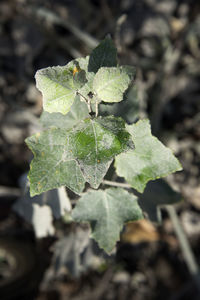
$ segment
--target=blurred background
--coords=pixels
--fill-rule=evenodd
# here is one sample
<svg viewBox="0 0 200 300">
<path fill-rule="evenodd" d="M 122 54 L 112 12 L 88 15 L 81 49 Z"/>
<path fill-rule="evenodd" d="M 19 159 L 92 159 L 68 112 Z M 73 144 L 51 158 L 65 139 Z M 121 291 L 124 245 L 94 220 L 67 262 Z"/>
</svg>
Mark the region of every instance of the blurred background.
<svg viewBox="0 0 200 300">
<path fill-rule="evenodd" d="M 200 87 L 200 2 L 195 0 L 58 0 L 0 0 L 0 7 L 0 299 L 38 300 L 55 299 L 100 299 L 138 300 L 147 299 L 200 299 L 199 263 L 200 259 Z M 23 140 L 40 129 L 39 118 L 42 112 L 42 98 L 35 86 L 34 74 L 37 70 L 48 66 L 63 65 L 77 57 L 88 55 L 91 51 L 107 34 L 111 35 L 118 50 L 119 64 L 135 65 L 137 72 L 134 89 L 128 94 L 129 102 L 123 104 L 123 117 L 130 123 L 147 116 L 151 121 L 152 131 L 164 144 L 171 148 L 182 164 L 184 170 L 155 183 L 150 183 L 145 191 L 144 195 L 140 195 L 140 203 L 152 223 L 147 220 L 128 225 L 123 232 L 121 240 L 111 257 L 107 257 L 89 238 L 88 226 L 79 226 L 70 222 L 69 212 L 71 205 L 65 190 L 54 191 L 44 196 L 31 200 L 26 192 L 26 176 L 32 156 Z M 119 115 L 120 111 L 117 106 L 101 105 L 101 112 Z M 176 202 L 172 211 L 164 205 Z M 162 224 L 153 225 L 162 219 Z"/>
</svg>

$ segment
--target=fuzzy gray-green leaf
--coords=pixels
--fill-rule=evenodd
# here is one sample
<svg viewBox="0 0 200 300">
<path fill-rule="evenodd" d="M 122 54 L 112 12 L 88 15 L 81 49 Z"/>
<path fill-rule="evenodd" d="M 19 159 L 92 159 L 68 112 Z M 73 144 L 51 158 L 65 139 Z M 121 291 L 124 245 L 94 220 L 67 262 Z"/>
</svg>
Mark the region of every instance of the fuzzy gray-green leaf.
<svg viewBox="0 0 200 300">
<path fill-rule="evenodd" d="M 52 128 L 42 132 L 34 135 L 26 139 L 27 144 L 34 154 L 34 158 L 31 163 L 29 175 L 30 187 L 31 196 L 33 196 L 49 190 L 55 188 L 62 186 L 66 186 L 70 188 L 74 192 L 79 194 L 84 189 L 85 181 L 79 166 L 75 160 L 72 152 L 71 152 L 69 132 L 67 130 L 58 128 Z"/>
<path fill-rule="evenodd" d="M 94 92 L 95 92 L 99 100 L 106 102 L 119 102 L 123 100 L 124 94 L 133 80 L 135 73 L 135 68 L 130 66 L 123 66 L 119 67 L 110 67 L 112 68 L 103 67 L 99 69 L 94 78 L 93 85 Z"/>
<path fill-rule="evenodd" d="M 115 166 L 118 176 L 124 177 L 128 183 L 139 192 L 143 192 L 147 182 L 159 178 L 164 177 L 171 173 L 182 170 L 182 166 L 169 148 L 165 147 L 157 138 L 151 135 L 151 131 L 150 124 L 148 120 L 140 120 L 135 124 L 127 126 L 127 129 L 132 136 L 133 141 L 135 146 L 135 150 L 126 152 L 119 155 L 115 158 Z"/>
<path fill-rule="evenodd" d="M 74 192 L 79 194 L 83 190 L 86 180 L 93 188 L 98 188 L 110 165 L 115 155 L 128 150 L 133 147 L 130 134 L 125 130 L 125 122 L 120 118 L 110 117 L 100 118 L 82 120 L 79 124 L 68 130 L 59 128 L 52 128 L 32 136 L 26 139 L 27 144 L 34 154 L 34 158 L 31 164 L 31 168 L 29 173 L 30 189 L 32 196 L 57 187 L 64 185 L 68 187 Z"/>
<path fill-rule="evenodd" d="M 43 109 L 50 113 L 55 112 L 59 112 L 63 114 L 68 113 L 74 101 L 76 94 L 81 87 L 87 82 L 86 78 L 85 71 L 81 71 L 77 74 L 73 74 L 73 69 L 66 66 L 58 66 L 54 67 L 51 67 L 39 70 L 35 75 L 37 88 L 40 90 L 43 96 Z"/>
<path fill-rule="evenodd" d="M 108 253 L 110 253 L 119 239 L 120 237 L 120 233 L 123 227 L 124 223 L 137 220 L 142 218 L 142 211 L 138 205 L 136 196 L 127 192 L 126 190 L 119 188 L 108 188 L 110 189 L 95 191 L 90 191 L 86 193 L 81 197 L 72 213 L 72 216 L 75 221 L 82 222 L 89 222 L 91 226 L 92 232 L 92 237 L 96 240 L 100 247 L 104 249 Z"/>
</svg>

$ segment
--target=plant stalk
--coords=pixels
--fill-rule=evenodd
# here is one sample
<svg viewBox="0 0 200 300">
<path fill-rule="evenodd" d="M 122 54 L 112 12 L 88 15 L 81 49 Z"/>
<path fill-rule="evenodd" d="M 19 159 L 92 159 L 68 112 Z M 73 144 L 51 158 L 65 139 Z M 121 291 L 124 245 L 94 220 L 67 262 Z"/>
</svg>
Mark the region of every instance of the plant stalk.
<svg viewBox="0 0 200 300">
<path fill-rule="evenodd" d="M 117 182 L 107 180 L 103 180 L 102 183 L 102 184 L 107 185 L 119 187 L 131 189 L 129 188 L 132 188 L 130 184 Z"/>
<path fill-rule="evenodd" d="M 195 282 L 200 293 L 200 272 L 198 264 L 194 255 L 187 237 L 182 227 L 176 212 L 175 208 L 171 205 L 166 205 L 165 207 L 168 213 L 171 220 L 177 237 L 179 241 L 182 252 L 184 258 L 189 271 L 195 280 Z"/>
</svg>

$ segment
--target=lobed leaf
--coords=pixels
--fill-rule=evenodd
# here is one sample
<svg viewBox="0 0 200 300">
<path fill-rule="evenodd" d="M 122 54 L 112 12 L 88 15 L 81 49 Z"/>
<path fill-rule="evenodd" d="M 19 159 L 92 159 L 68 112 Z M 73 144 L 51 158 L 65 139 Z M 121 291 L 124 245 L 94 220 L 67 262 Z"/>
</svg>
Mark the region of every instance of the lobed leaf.
<svg viewBox="0 0 200 300">
<path fill-rule="evenodd" d="M 90 191 L 86 193 L 81 197 L 72 213 L 72 217 L 75 221 L 80 222 L 89 222 L 91 226 L 92 232 L 92 237 L 96 240 L 100 247 L 104 249 L 108 254 L 112 251 L 116 243 L 120 237 L 120 233 L 123 227 L 124 223 L 137 220 L 143 218 L 142 212 L 137 202 L 137 197 L 129 193 L 125 190 L 120 188 L 108 188 L 110 189 L 95 191 Z"/>
<path fill-rule="evenodd" d="M 182 170 L 182 166 L 169 148 L 165 147 L 157 138 L 151 135 L 151 130 L 149 120 L 140 120 L 135 124 L 131 125 L 127 125 L 127 129 L 132 136 L 133 141 L 135 146 L 135 150 L 120 154 L 115 159 L 115 166 L 118 176 L 124 177 L 128 183 L 139 192 L 143 192 L 147 182 L 153 180 L 166 176 L 171 173 Z"/>
<path fill-rule="evenodd" d="M 79 90 L 87 81 L 85 71 L 81 70 L 78 72 L 73 74 L 73 69 L 68 66 L 58 66 L 54 67 L 50 67 L 37 71 L 35 76 L 36 80 L 36 87 L 42 92 L 43 98 L 43 109 L 50 113 L 54 112 L 58 112 L 64 114 L 68 113 L 75 99 L 76 95 Z"/>
<path fill-rule="evenodd" d="M 119 67 L 110 67 L 112 68 L 103 67 L 99 69 L 94 78 L 93 85 L 93 89 L 99 99 L 100 100 L 106 102 L 119 102 L 123 100 L 123 98 L 124 94 L 130 85 L 133 80 L 135 73 L 135 68 L 130 66 L 123 66 Z"/>
<path fill-rule="evenodd" d="M 41 133 L 32 136 L 26 139 L 27 144 L 34 154 L 34 158 L 31 164 L 29 175 L 31 196 L 42 193 L 42 192 L 65 185 L 76 193 L 80 194 L 84 188 L 85 182 L 89 182 L 92 187 L 98 188 L 110 165 L 115 155 L 133 148 L 133 144 L 130 135 L 125 128 L 125 123 L 121 118 L 109 117 L 102 118 L 101 117 L 94 119 L 85 119 L 69 130 L 58 128 L 51 128 Z"/>
<path fill-rule="evenodd" d="M 32 151 L 34 155 L 34 159 L 32 160 L 28 177 L 30 182 L 30 190 L 31 196 L 33 196 L 49 190 L 55 188 L 62 186 L 66 186 L 76 193 L 81 193 L 84 188 L 85 180 L 79 166 L 75 160 L 70 148 L 69 142 L 69 138 L 68 136 L 69 132 L 64 129 L 56 128 L 52 128 L 45 131 L 27 138 L 26 142 L 28 146 Z"/>
</svg>

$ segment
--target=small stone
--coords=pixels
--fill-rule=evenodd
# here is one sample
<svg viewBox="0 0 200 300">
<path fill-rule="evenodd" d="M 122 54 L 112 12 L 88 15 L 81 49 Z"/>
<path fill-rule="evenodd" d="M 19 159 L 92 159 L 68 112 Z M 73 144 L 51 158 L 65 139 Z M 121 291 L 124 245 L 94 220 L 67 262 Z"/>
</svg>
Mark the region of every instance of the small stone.
<svg viewBox="0 0 200 300">
<path fill-rule="evenodd" d="M 114 275 L 113 280 L 114 283 L 128 283 L 129 279 L 130 281 L 130 276 L 127 272 L 123 271 L 119 271 L 121 272 L 118 272 Z"/>
<path fill-rule="evenodd" d="M 24 133 L 23 129 L 12 126 L 3 126 L 2 129 L 2 133 L 7 142 L 13 144 L 19 144 L 23 143 L 24 139 Z"/>
</svg>

